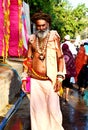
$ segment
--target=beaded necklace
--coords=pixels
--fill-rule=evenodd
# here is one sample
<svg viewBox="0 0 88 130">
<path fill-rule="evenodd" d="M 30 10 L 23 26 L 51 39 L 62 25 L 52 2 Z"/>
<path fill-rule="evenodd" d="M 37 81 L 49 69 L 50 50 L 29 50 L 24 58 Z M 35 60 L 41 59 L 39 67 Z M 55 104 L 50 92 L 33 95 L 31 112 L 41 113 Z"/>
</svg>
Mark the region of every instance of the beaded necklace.
<svg viewBox="0 0 88 130">
<path fill-rule="evenodd" d="M 44 54 L 46 50 L 47 45 L 49 38 L 49 32 L 46 38 L 44 43 L 43 41 L 40 43 L 38 36 L 36 40 L 36 45 L 37 51 L 40 55 L 39 54 L 39 59 L 43 61 L 45 59 L 45 55 Z"/>
</svg>

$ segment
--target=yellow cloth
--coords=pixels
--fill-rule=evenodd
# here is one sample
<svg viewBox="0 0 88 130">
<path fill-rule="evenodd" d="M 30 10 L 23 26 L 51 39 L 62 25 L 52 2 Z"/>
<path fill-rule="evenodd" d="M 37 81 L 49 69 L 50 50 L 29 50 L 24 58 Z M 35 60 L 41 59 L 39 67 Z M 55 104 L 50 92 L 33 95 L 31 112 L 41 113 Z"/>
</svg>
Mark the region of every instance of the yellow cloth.
<svg viewBox="0 0 88 130">
<path fill-rule="evenodd" d="M 62 86 L 61 86 L 60 90 L 56 93 L 61 97 L 62 97 L 64 92 Z"/>
</svg>

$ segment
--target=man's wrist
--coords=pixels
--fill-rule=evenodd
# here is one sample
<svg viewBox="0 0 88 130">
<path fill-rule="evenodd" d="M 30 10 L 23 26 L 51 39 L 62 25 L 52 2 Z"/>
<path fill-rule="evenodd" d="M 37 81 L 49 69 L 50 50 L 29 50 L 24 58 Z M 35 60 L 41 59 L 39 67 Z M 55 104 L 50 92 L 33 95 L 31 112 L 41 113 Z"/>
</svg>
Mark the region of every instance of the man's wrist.
<svg viewBox="0 0 88 130">
<path fill-rule="evenodd" d="M 59 77 L 56 79 L 60 82 L 64 81 L 63 80 L 63 78 Z"/>
<path fill-rule="evenodd" d="M 65 78 L 65 74 L 62 72 L 57 72 L 57 77 L 59 78 L 63 78 L 64 79 Z"/>
<path fill-rule="evenodd" d="M 29 76 L 28 75 L 26 72 L 23 72 L 21 76 L 21 80 L 27 80 L 25 79 Z"/>
</svg>

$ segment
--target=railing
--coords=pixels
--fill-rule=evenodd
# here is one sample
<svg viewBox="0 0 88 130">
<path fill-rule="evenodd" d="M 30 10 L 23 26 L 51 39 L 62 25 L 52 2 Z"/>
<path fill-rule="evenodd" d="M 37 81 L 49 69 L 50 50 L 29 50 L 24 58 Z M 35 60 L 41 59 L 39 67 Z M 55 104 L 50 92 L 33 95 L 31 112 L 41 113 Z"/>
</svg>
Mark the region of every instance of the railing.
<svg viewBox="0 0 88 130">
<path fill-rule="evenodd" d="M 8 122 L 11 118 L 16 112 L 18 110 L 23 99 L 26 95 L 23 91 L 21 91 L 20 96 L 13 106 L 11 108 L 7 113 L 5 117 L 0 124 L 0 130 L 4 130 L 5 127 Z"/>
</svg>

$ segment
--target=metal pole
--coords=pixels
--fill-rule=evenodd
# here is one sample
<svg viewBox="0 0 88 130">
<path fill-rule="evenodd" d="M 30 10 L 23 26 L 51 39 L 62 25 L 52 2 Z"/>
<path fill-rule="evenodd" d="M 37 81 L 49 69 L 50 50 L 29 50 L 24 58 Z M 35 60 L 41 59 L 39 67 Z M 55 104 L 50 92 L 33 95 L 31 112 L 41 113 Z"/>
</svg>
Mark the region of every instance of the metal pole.
<svg viewBox="0 0 88 130">
<path fill-rule="evenodd" d="M 0 130 L 4 130 L 5 127 L 10 118 L 15 114 L 19 107 L 22 101 L 22 100 L 26 95 L 27 94 L 22 91 L 20 94 L 20 96 L 13 106 L 12 107 L 7 113 L 5 117 L 0 124 Z"/>
</svg>

